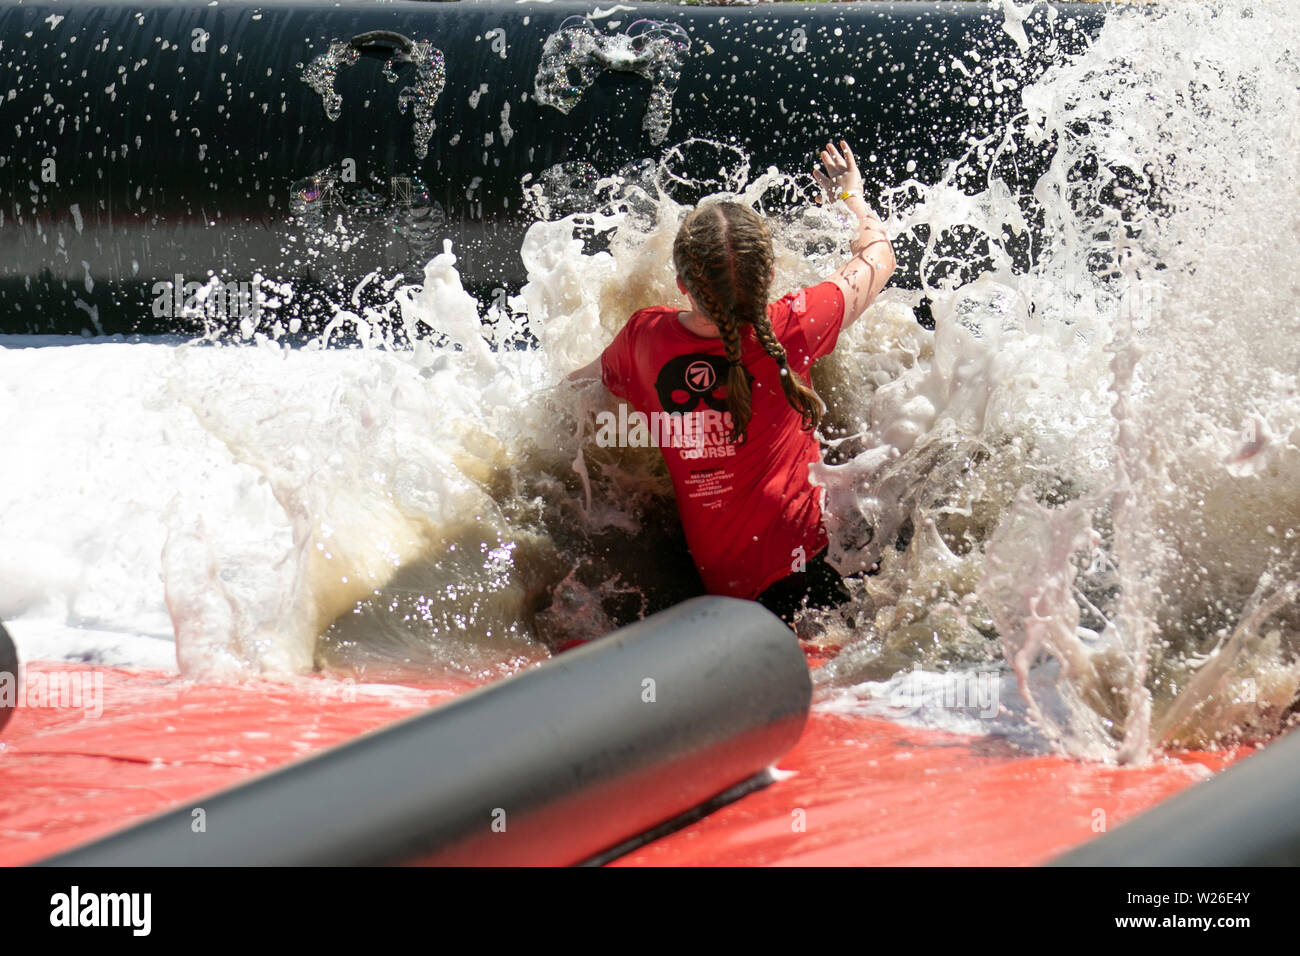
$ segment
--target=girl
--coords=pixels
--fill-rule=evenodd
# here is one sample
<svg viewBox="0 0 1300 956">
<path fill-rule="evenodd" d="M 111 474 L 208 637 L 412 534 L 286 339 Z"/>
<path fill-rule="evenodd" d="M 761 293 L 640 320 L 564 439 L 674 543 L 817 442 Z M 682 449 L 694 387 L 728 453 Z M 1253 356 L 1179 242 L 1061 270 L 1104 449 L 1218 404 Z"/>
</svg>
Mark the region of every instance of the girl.
<svg viewBox="0 0 1300 956">
<path fill-rule="evenodd" d="M 848 597 L 838 574 L 825 561 L 828 539 L 822 525 L 820 494 L 809 480 L 809 465 L 821 459 L 815 435 L 824 407 L 810 383 L 811 364 L 834 349 L 840 330 L 855 321 L 880 293 L 896 267 L 884 226 L 864 201 L 862 179 L 849 146 L 843 141 L 822 150 L 814 178 L 828 195 L 843 201 L 858 220 L 852 258 L 824 281 L 768 304 L 775 260 L 769 226 L 752 209 L 732 202 L 709 202 L 694 209 L 682 223 L 672 250 L 678 287 L 687 296 L 692 311 L 653 306 L 634 314 L 599 359 L 569 377 L 575 381 L 600 377 L 607 389 L 655 421 L 669 423 L 658 440 L 672 479 L 688 545 L 708 592 L 760 601 L 789 623 L 800 606 L 827 606 Z"/>
</svg>

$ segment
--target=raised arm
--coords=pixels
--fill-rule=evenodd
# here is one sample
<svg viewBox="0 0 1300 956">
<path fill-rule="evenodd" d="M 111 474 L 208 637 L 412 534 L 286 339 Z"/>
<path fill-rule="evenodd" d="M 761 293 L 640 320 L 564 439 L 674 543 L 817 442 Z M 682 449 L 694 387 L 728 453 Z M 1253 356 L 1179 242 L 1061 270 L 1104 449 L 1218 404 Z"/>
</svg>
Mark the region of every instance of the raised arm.
<svg viewBox="0 0 1300 956">
<path fill-rule="evenodd" d="M 853 257 L 827 279 L 840 287 L 845 299 L 844 327 L 850 326 L 867 309 L 887 284 L 896 267 L 893 249 L 884 226 L 863 198 L 863 182 L 854 157 L 846 141 L 842 140 L 838 148 L 829 142 L 819 155 L 825 172 L 814 167 L 813 176 L 829 197 L 842 200 L 857 219 L 857 233 L 850 245 Z"/>
</svg>

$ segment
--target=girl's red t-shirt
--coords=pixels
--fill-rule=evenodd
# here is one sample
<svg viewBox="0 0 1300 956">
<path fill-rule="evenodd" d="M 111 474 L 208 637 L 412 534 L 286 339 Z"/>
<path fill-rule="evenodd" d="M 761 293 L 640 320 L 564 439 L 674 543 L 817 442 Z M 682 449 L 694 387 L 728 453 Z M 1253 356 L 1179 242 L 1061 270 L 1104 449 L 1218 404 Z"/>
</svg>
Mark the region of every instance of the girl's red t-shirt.
<svg viewBox="0 0 1300 956">
<path fill-rule="evenodd" d="M 622 408 L 618 427 L 624 442 L 659 445 L 671 476 L 688 545 L 708 592 L 751 599 L 798 568 L 828 544 L 821 520 L 820 491 L 809 482 L 809 465 L 820 460 L 820 447 L 783 396 L 777 363 L 763 351 L 750 325 L 742 328 L 742 362 L 751 379 L 751 420 L 745 442 L 731 441 L 731 416 L 726 410 L 726 382 L 729 369 L 721 340 L 697 336 L 681 324 L 678 308 L 654 307 L 635 312 L 602 355 L 602 378 L 609 391 L 633 405 L 635 414 Z M 833 351 L 843 322 L 844 298 L 837 284 L 826 282 L 788 295 L 767 306 L 774 332 L 786 349 L 791 370 L 808 381 L 812 363 Z"/>
</svg>

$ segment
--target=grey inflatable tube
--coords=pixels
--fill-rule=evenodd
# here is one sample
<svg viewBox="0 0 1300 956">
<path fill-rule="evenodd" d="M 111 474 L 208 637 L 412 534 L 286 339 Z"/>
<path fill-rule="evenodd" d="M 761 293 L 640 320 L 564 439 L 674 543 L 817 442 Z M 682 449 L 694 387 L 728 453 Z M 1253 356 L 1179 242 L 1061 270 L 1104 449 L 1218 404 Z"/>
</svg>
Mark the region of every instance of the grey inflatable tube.
<svg viewBox="0 0 1300 956">
<path fill-rule="evenodd" d="M 45 861 L 45 865 L 84 866 L 366 865 L 405 862 L 444 865 L 572 864 L 610 856 L 609 851 L 762 775 L 799 739 L 811 700 L 811 682 L 805 660 L 791 631 L 756 602 L 705 596 L 693 599 L 539 666 L 416 717 Z M 196 810 L 202 808 L 205 826 L 195 833 Z"/>
<path fill-rule="evenodd" d="M 16 696 L 19 690 L 19 663 L 15 645 L 1 623 L 0 625 L 0 731 L 4 728 L 12 716 L 17 704 Z"/>
<path fill-rule="evenodd" d="M 1300 865 L 1300 815 L 1296 811 L 1300 790 L 1300 734 L 1291 733 L 1211 780 L 1197 786 L 1161 804 L 1129 822 L 1054 861 L 1055 866 L 1291 866 Z"/>
</svg>

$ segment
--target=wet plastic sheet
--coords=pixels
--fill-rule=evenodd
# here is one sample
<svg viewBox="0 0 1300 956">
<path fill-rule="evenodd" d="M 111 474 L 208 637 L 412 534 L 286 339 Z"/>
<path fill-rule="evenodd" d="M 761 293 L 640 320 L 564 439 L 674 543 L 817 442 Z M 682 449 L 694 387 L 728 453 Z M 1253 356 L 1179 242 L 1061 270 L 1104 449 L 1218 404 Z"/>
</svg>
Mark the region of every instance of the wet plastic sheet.
<svg viewBox="0 0 1300 956">
<path fill-rule="evenodd" d="M 1090 764 L 1050 755 L 1026 756 L 1003 743 L 989 739 L 906 728 L 885 721 L 813 712 L 799 744 L 779 765 L 795 775 L 616 861 L 616 865 L 1001 866 L 1041 864 L 1094 836 L 1094 822 L 1111 828 L 1249 754 L 1195 753 L 1136 769 Z"/>
<path fill-rule="evenodd" d="M 0 864 L 11 865 L 35 861 L 208 793 L 240 783 L 254 775 L 423 710 L 470 688 L 461 684 L 423 689 L 353 686 L 334 681 L 306 680 L 290 683 L 197 684 L 159 673 L 101 668 L 103 713 L 96 718 L 83 707 L 22 707 L 14 717 L 0 742 Z M 73 669 L 85 675 L 84 665 L 34 663 L 26 666 L 26 680 Z"/>
</svg>

